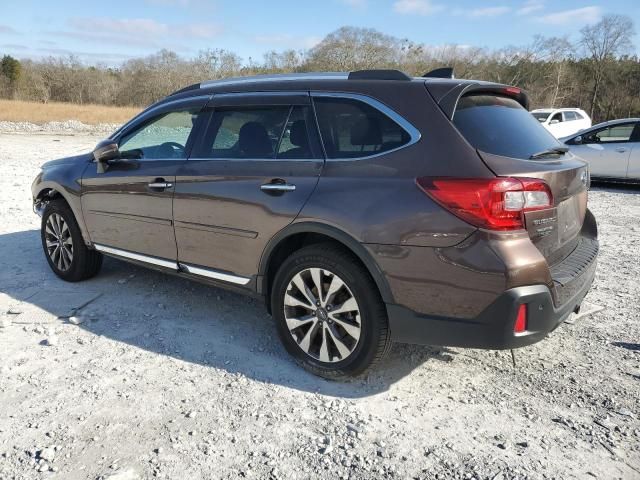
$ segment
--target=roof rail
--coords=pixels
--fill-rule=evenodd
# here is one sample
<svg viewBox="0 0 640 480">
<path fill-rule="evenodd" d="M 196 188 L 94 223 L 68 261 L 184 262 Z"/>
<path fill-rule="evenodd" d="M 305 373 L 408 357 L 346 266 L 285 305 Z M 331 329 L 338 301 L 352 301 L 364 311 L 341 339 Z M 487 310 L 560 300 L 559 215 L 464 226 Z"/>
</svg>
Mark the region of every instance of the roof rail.
<svg viewBox="0 0 640 480">
<path fill-rule="evenodd" d="M 182 93 L 200 88 L 200 83 L 196 83 L 185 87 L 170 94 L 170 96 L 176 95 Z"/>
<path fill-rule="evenodd" d="M 412 79 L 406 74 L 398 70 L 390 69 L 374 69 L 370 70 L 363 70 L 353 71 L 349 73 L 348 78 L 350 80 L 394 80 L 409 81 Z"/>
<path fill-rule="evenodd" d="M 346 74 L 339 72 L 323 72 L 319 73 L 298 73 L 276 74 L 268 74 L 239 77 L 224 78 L 222 79 L 205 81 L 200 84 L 201 88 L 211 87 L 224 85 L 257 83 L 279 81 L 310 80 L 310 81 L 317 80 L 346 79 Z"/>
<path fill-rule="evenodd" d="M 454 77 L 454 72 L 452 67 L 443 67 L 432 70 L 428 72 L 423 75 L 424 78 L 448 78 L 452 79 L 456 77 Z"/>
</svg>

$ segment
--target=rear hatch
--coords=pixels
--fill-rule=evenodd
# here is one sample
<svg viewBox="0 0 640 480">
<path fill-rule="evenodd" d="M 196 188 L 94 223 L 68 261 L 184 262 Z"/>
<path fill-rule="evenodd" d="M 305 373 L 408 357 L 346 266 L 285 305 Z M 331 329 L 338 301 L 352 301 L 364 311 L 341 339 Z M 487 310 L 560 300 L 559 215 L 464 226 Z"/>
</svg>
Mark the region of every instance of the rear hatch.
<svg viewBox="0 0 640 480">
<path fill-rule="evenodd" d="M 553 208 L 525 212 L 525 226 L 532 241 L 551 265 L 561 261 L 574 250 L 578 243 L 587 208 L 588 173 L 586 164 L 568 151 L 523 107 L 523 94 L 517 89 L 509 87 L 496 91 L 472 91 L 461 96 L 456 104 L 452 120 L 457 129 L 476 150 L 481 159 L 497 176 L 534 178 L 545 180 L 553 195 Z"/>
</svg>

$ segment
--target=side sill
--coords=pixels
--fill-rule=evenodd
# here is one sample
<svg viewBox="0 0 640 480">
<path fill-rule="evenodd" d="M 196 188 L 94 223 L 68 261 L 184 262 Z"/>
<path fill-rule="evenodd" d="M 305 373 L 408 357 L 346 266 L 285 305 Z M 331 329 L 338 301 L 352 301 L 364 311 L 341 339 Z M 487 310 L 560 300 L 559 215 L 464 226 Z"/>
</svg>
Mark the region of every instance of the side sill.
<svg viewBox="0 0 640 480">
<path fill-rule="evenodd" d="M 155 265 L 174 270 L 179 270 L 177 263 L 169 260 L 145 255 L 120 249 L 99 244 L 94 244 L 94 248 L 98 251 L 108 254 L 150 264 Z"/>
<path fill-rule="evenodd" d="M 251 279 L 246 277 L 239 276 L 225 272 L 172 261 L 156 257 L 141 254 L 99 244 L 94 244 L 94 248 L 98 251 L 111 255 L 132 260 L 170 269 L 180 273 L 182 272 L 191 274 L 238 285 L 247 285 Z"/>
<path fill-rule="evenodd" d="M 222 272 L 215 270 L 202 268 L 187 264 L 179 263 L 179 267 L 180 271 L 193 274 L 239 285 L 245 285 L 250 282 L 250 278 L 244 277 Z"/>
</svg>

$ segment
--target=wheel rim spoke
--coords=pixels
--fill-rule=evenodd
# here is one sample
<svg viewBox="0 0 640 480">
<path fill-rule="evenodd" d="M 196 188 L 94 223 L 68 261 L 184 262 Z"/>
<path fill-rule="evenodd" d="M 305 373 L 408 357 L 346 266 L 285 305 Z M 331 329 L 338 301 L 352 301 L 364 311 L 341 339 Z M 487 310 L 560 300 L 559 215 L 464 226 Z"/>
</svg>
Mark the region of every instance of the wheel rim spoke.
<svg viewBox="0 0 640 480">
<path fill-rule="evenodd" d="M 297 318 L 291 317 L 286 318 L 287 325 L 290 330 L 293 330 L 309 324 L 315 322 L 316 320 L 315 316 L 311 315 L 306 316 Z"/>
<path fill-rule="evenodd" d="M 361 323 L 358 303 L 348 286 L 339 276 L 327 269 L 314 267 L 301 270 L 291 278 L 284 295 L 284 316 L 287 328 L 300 349 L 312 358 L 324 363 L 333 363 L 343 361 L 354 352 L 360 340 L 361 332 Z"/>
<path fill-rule="evenodd" d="M 339 325 L 353 338 L 357 340 L 359 338 L 361 330 L 359 326 L 354 325 L 340 319 L 333 315 L 330 315 L 330 318 Z"/>
<path fill-rule="evenodd" d="M 54 218 L 55 226 L 55 230 L 58 235 L 61 235 L 61 223 L 60 216 L 56 214 L 55 214 L 53 218 Z"/>
<path fill-rule="evenodd" d="M 351 352 L 351 351 L 337 336 L 334 331 L 332 327 L 327 327 L 325 330 L 328 332 L 340 355 L 342 359 L 346 358 Z"/>
<path fill-rule="evenodd" d="M 343 313 L 352 312 L 358 310 L 358 306 L 355 299 L 352 295 L 350 298 L 336 308 L 332 310 L 331 314 L 334 315 Z"/>
<path fill-rule="evenodd" d="M 316 288 L 317 294 L 317 301 L 319 301 L 321 305 L 324 305 L 323 290 L 322 292 L 321 270 L 317 268 L 311 268 L 310 271 L 310 275 L 313 283 Z"/>
<path fill-rule="evenodd" d="M 326 294 L 325 301 L 326 305 L 332 301 L 333 297 L 340 289 L 344 284 L 340 278 L 333 274 L 328 290 Z"/>
<path fill-rule="evenodd" d="M 317 319 L 314 318 L 314 320 L 311 326 L 302 339 L 299 343 L 299 345 L 305 353 L 309 353 L 310 346 L 311 344 L 312 336 L 314 336 L 316 332 L 315 332 L 317 325 Z"/>
<path fill-rule="evenodd" d="M 311 306 L 316 306 L 317 300 L 309 288 L 306 284 L 300 273 L 293 277 L 293 282 L 300 292 L 307 300 Z"/>
<path fill-rule="evenodd" d="M 62 264 L 62 255 L 60 246 L 57 246 L 54 252 L 54 256 L 56 263 L 56 264 L 61 271 L 63 269 Z"/>
<path fill-rule="evenodd" d="M 293 307 L 298 306 L 311 310 L 316 307 L 315 306 L 303 301 L 298 299 L 299 298 L 294 297 L 288 293 L 286 293 L 285 296 L 285 305 Z"/>
<path fill-rule="evenodd" d="M 329 349 L 327 337 L 327 329 L 326 325 L 321 326 L 322 336 L 322 342 L 320 348 L 319 357 L 320 361 L 326 362 L 330 361 L 329 353 Z"/>
</svg>

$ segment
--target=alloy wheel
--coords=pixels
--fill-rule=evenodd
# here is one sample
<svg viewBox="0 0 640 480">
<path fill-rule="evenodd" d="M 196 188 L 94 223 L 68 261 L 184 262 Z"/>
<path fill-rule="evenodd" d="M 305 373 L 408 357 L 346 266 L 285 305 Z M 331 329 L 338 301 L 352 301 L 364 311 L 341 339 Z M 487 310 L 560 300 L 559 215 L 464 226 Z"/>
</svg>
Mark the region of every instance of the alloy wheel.
<svg viewBox="0 0 640 480">
<path fill-rule="evenodd" d="M 61 215 L 57 213 L 53 213 L 46 219 L 45 230 L 45 237 L 47 253 L 53 264 L 62 272 L 69 270 L 73 260 L 73 243 L 70 229 L 67 223 Z"/>
<path fill-rule="evenodd" d="M 324 268 L 308 268 L 295 274 L 290 281 L 285 292 L 284 305 L 284 315 L 288 329 L 297 344 L 307 355 L 322 362 L 332 363 L 343 361 L 353 353 L 361 337 L 361 323 L 360 310 L 355 297 L 347 285 L 338 275 Z"/>
</svg>

